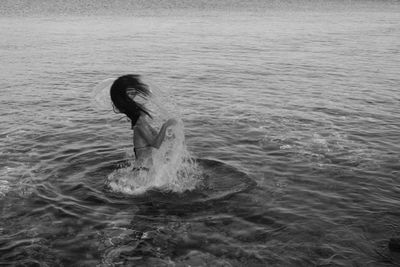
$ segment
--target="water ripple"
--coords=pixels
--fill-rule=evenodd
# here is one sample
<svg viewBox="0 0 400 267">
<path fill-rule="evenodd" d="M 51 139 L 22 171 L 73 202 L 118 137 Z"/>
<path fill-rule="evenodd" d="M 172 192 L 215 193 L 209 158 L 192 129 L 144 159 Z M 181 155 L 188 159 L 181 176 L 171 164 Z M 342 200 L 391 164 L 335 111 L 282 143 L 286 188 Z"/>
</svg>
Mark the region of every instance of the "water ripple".
<svg viewBox="0 0 400 267">
<path fill-rule="evenodd" d="M 186 266 L 302 266 L 325 265 L 396 266 L 399 262 L 387 248 L 387 240 L 400 232 L 398 207 L 400 190 L 399 97 L 397 91 L 399 64 L 396 54 L 398 48 L 399 22 L 394 3 L 353 3 L 344 10 L 322 10 L 275 9 L 231 12 L 195 10 L 188 12 L 169 10 L 156 15 L 120 16 L 89 16 L 1 17 L 0 32 L 4 37 L 0 42 L 3 66 L 0 104 L 0 264 L 66 266 L 82 265 L 93 266 L 127 265 L 148 266 L 179 265 Z M 90 99 L 94 85 L 99 81 L 128 72 L 147 74 L 177 102 L 185 126 L 186 142 L 190 151 L 209 168 L 209 184 L 181 194 L 154 190 L 138 198 L 108 192 L 104 187 L 106 178 L 122 162 L 133 159 L 132 136 L 129 123 L 109 110 L 98 110 Z"/>
</svg>

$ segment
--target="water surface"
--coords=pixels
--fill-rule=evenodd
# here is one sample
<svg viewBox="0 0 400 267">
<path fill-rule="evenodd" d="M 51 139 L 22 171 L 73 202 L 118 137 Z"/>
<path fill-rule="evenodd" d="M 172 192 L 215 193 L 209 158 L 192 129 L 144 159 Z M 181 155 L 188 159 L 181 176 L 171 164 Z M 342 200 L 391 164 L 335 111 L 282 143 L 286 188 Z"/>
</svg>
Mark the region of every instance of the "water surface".
<svg viewBox="0 0 400 267">
<path fill-rule="evenodd" d="M 88 266 L 134 265 L 139 266 L 352 266 L 394 266 L 400 262 L 398 256 L 388 251 L 387 244 L 389 238 L 400 234 L 399 192 L 400 114 L 399 73 L 400 27 L 399 6 L 394 2 L 365 2 L 329 8 L 299 8 L 254 6 L 246 9 L 203 8 L 181 9 L 161 8 L 162 12 L 123 12 L 119 15 L 106 11 L 84 14 L 33 13 L 26 17 L 7 13 L 0 18 L 1 95 L 0 100 L 0 263 L 9 265 Z M 193 192 L 181 194 L 155 191 L 140 197 L 129 197 L 104 191 L 105 179 L 121 161 L 132 159 L 132 134 L 129 124 L 111 111 L 97 109 L 91 100 L 91 91 L 100 80 L 126 73 L 140 73 L 152 79 L 174 99 L 184 120 L 187 146 L 195 157 L 227 166 L 213 179 L 220 184 L 222 194 L 210 199 Z M 234 194 L 223 194 L 237 185 L 238 173 L 250 178 L 255 185 Z"/>
</svg>

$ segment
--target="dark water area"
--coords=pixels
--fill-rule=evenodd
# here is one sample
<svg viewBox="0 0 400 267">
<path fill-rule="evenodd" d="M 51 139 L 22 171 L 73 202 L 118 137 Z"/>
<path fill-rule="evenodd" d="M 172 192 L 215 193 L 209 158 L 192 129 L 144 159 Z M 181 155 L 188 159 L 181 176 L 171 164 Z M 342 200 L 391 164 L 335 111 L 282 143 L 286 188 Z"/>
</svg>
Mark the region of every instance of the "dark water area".
<svg viewBox="0 0 400 267">
<path fill-rule="evenodd" d="M 5 1 L 0 4 L 0 93 L 0 265 L 11 266 L 399 266 L 400 254 L 388 250 L 389 239 L 400 235 L 400 57 L 400 4 L 395 1 L 304 2 L 297 4 L 258 1 L 243 7 L 243 2 L 224 2 L 214 9 L 203 2 L 184 2 L 184 9 L 178 8 L 170 0 L 168 6 L 133 8 L 138 2 L 133 1 L 102 7 L 107 2 L 75 1 L 77 6 L 66 7 L 59 1 L 27 5 L 27 1 Z M 153 81 L 175 102 L 184 123 L 187 147 L 206 172 L 205 182 L 195 190 L 179 193 L 153 189 L 140 196 L 131 196 L 105 190 L 105 181 L 121 162 L 132 160 L 132 134 L 129 123 L 110 110 L 99 110 L 92 99 L 93 88 L 99 81 L 126 73 L 139 73 Z M 79 8 L 90 4 L 95 8 Z"/>
</svg>

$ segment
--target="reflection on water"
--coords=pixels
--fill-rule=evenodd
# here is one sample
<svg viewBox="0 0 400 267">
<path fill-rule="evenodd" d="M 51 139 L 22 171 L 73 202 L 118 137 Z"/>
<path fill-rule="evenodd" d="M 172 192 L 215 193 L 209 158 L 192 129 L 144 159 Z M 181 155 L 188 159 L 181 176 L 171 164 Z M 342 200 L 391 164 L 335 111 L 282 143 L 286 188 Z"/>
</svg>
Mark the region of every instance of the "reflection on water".
<svg viewBox="0 0 400 267">
<path fill-rule="evenodd" d="M 189 12 L 164 9 L 160 14 L 144 13 L 140 15 L 106 16 L 55 15 L 20 17 L 11 15 L 0 18 L 1 49 L 0 144 L 0 263 L 5 265 L 92 266 L 132 265 L 139 266 L 304 266 L 323 265 L 346 266 L 397 266 L 400 257 L 387 249 L 388 239 L 400 233 L 399 194 L 399 96 L 397 89 L 400 62 L 397 57 L 400 25 L 396 3 L 353 2 L 348 5 L 330 9 L 288 9 L 283 5 L 276 9 L 257 6 L 245 10 L 193 9 Z M 117 171 L 119 163 L 132 160 L 132 133 L 129 123 L 111 111 L 93 106 L 92 90 L 99 81 L 127 73 L 137 73 L 152 77 L 157 85 L 177 104 L 183 122 L 187 148 L 202 169 L 203 181 L 193 190 L 180 193 L 152 188 L 138 196 L 111 192 L 104 187 L 108 177 Z"/>
</svg>

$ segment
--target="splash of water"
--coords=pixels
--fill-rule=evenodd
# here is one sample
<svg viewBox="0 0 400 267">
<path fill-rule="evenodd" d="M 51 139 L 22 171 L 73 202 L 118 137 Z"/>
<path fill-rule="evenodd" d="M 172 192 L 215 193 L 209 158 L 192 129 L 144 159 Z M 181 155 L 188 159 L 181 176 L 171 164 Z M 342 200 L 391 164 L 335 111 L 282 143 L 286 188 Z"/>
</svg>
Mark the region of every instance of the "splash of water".
<svg viewBox="0 0 400 267">
<path fill-rule="evenodd" d="M 168 128 L 165 139 L 159 149 L 152 149 L 152 164 L 145 169 L 134 161 L 119 167 L 119 168 L 111 173 L 107 178 L 108 187 L 115 192 L 122 192 L 128 194 L 141 194 L 150 189 L 158 189 L 167 191 L 180 192 L 195 189 L 201 180 L 201 174 L 200 169 L 195 161 L 191 156 L 185 144 L 184 127 L 181 117 L 171 96 L 160 90 L 154 83 L 144 82 L 149 85 L 151 92 L 151 96 L 146 103 L 146 107 L 151 113 L 154 119 L 150 121 L 153 127 L 159 128 L 166 119 L 174 118 L 178 123 Z M 110 80 L 106 80 L 106 84 L 109 84 Z M 108 101 L 101 100 L 104 104 Z"/>
</svg>

